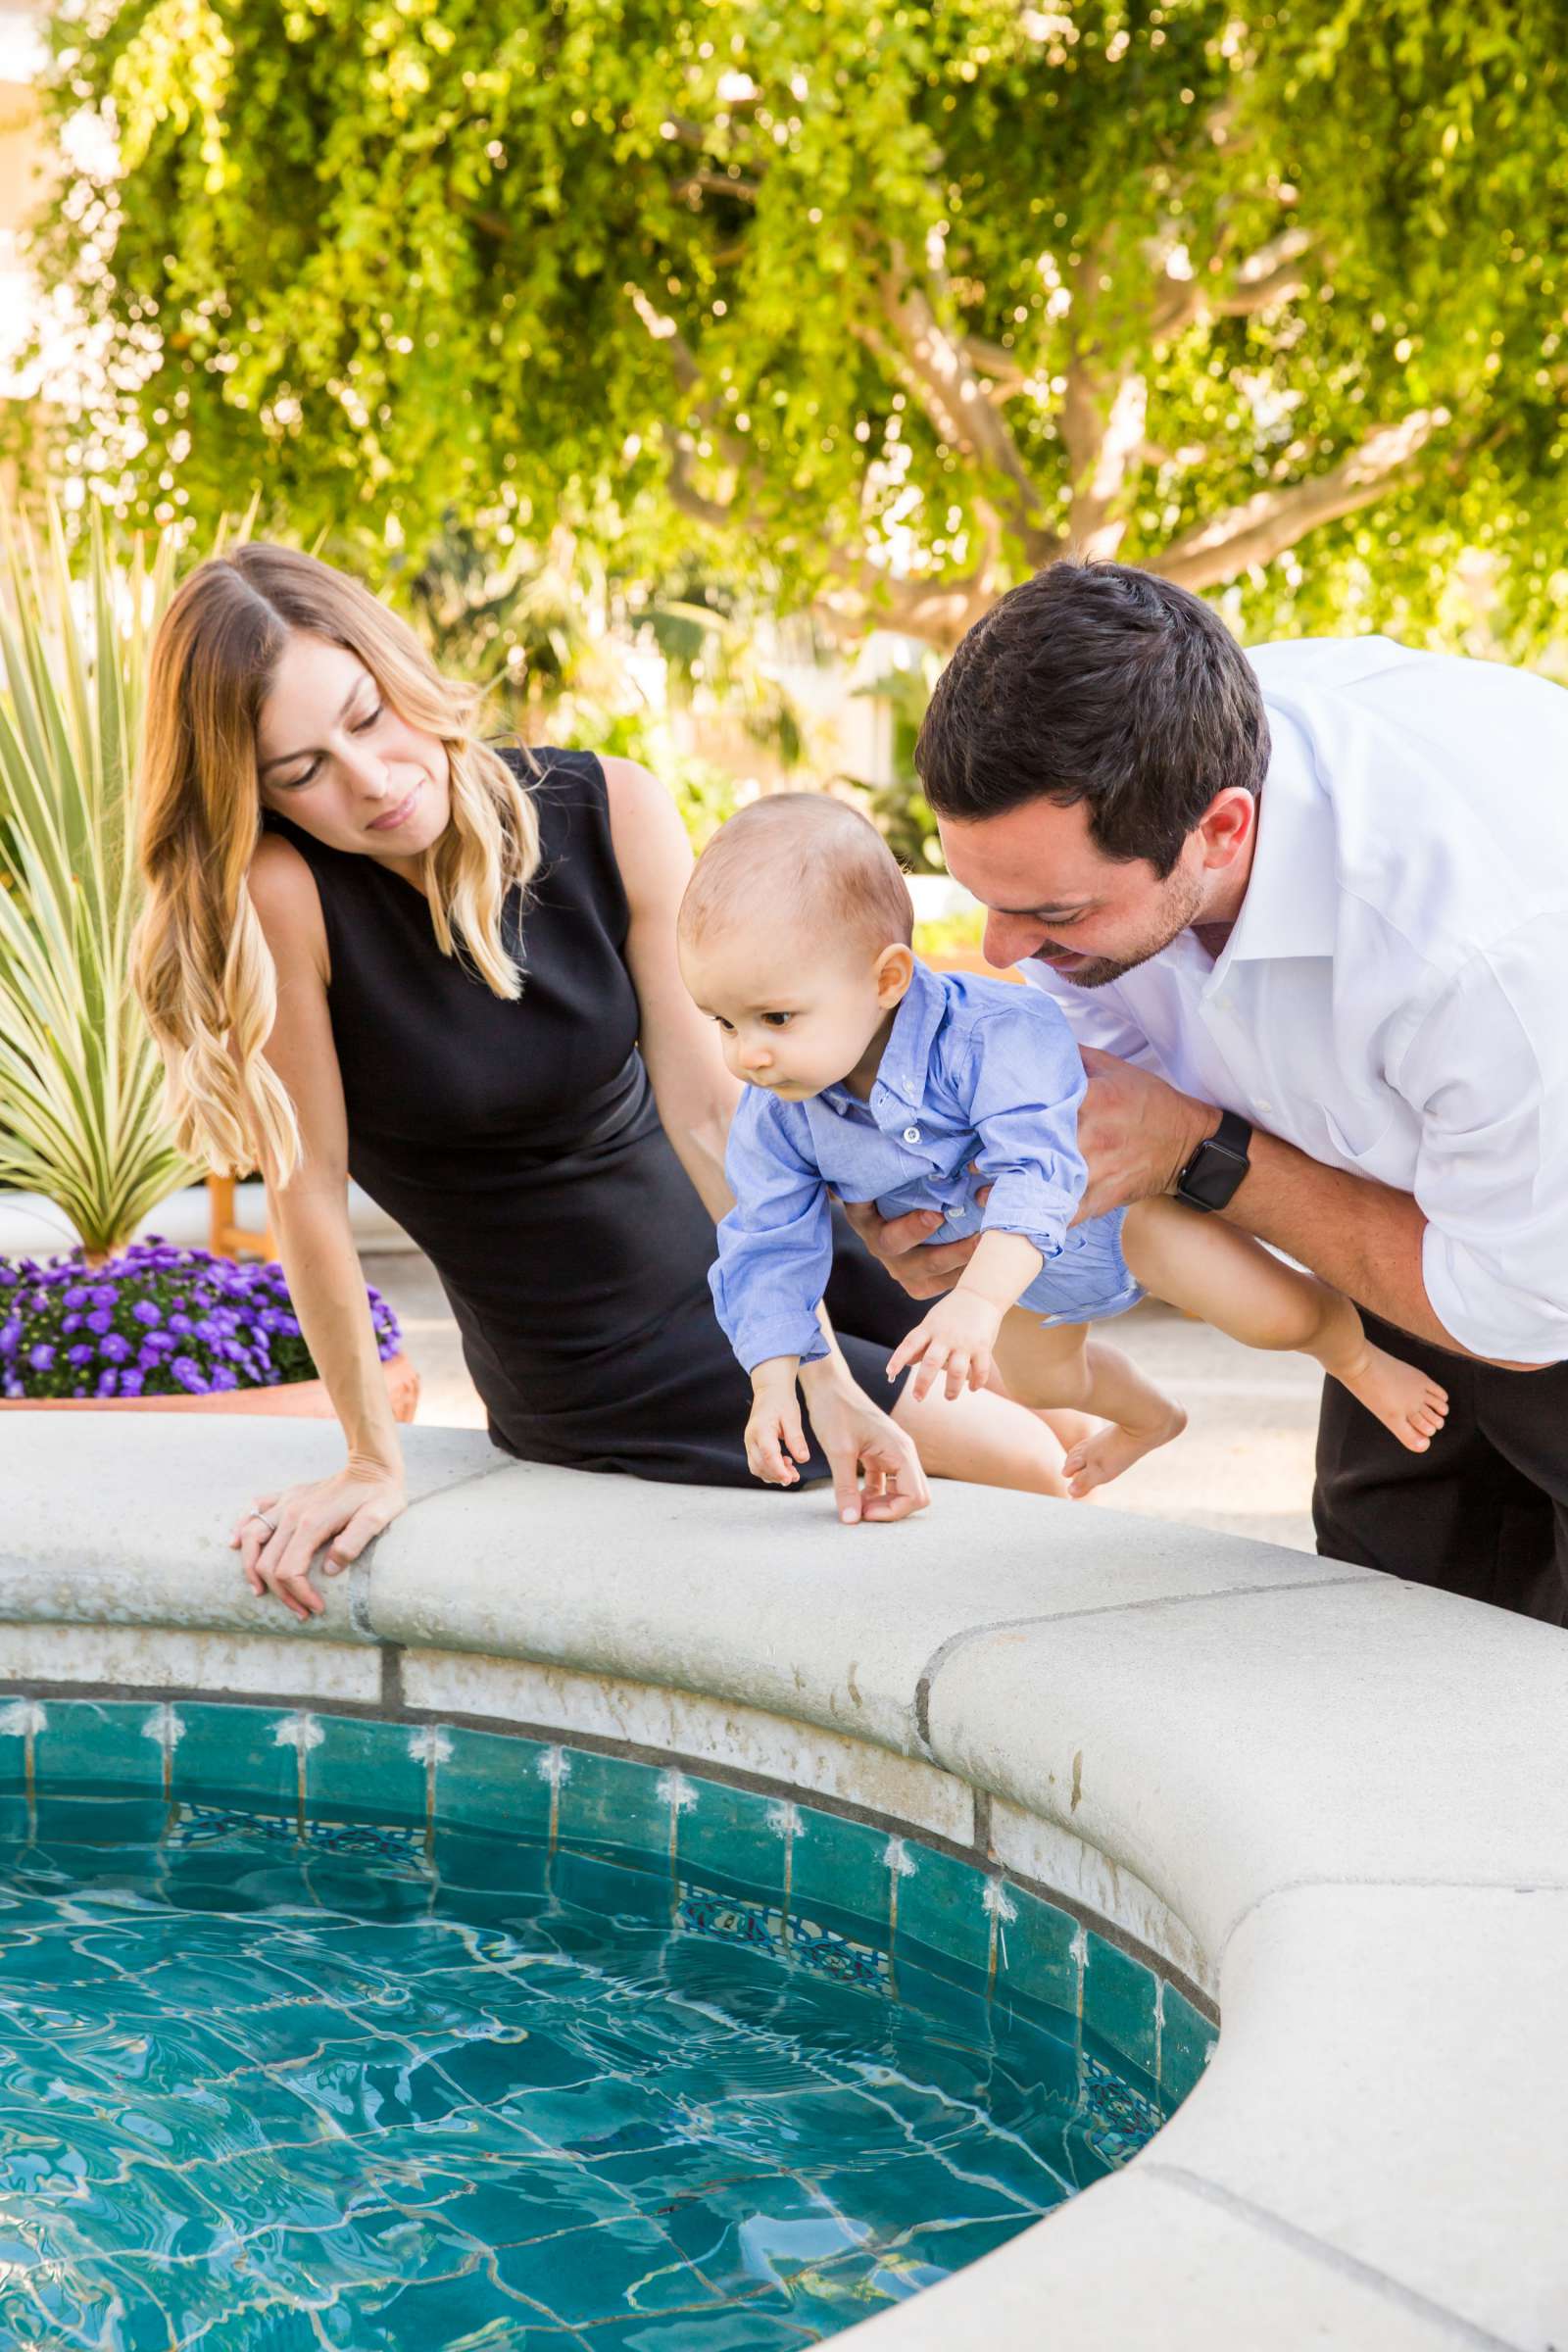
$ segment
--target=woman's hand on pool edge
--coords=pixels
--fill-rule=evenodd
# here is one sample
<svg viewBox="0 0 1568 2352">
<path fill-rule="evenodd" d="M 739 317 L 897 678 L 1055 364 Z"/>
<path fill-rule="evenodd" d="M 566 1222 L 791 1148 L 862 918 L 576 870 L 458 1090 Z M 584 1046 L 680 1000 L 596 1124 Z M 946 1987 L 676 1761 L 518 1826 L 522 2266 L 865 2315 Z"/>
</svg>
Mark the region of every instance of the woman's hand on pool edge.
<svg viewBox="0 0 1568 2352">
<path fill-rule="evenodd" d="M 906 1433 L 828 1358 L 803 1367 L 801 1381 L 811 1425 L 831 1470 L 839 1517 L 845 1525 L 901 1520 L 925 1507 L 931 1497 L 917 1450 Z"/>
<path fill-rule="evenodd" d="M 309 1580 L 313 1559 L 325 1547 L 322 1570 L 328 1576 L 339 1574 L 406 1507 L 407 1495 L 402 1466 L 351 1461 L 334 1476 L 260 1496 L 235 1525 L 229 1546 L 240 1549 L 245 1577 L 257 1597 L 271 1592 L 302 1623 L 324 1609 L 325 1601 Z"/>
</svg>

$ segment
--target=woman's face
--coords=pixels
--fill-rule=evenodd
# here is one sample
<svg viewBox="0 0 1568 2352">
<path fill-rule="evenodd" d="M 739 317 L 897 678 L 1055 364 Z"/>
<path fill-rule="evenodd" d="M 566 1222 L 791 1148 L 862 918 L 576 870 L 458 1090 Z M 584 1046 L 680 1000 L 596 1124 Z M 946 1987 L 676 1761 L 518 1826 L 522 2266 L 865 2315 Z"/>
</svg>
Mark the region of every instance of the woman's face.
<svg viewBox="0 0 1568 2352">
<path fill-rule="evenodd" d="M 373 677 L 357 656 L 338 644 L 297 631 L 289 637 L 258 721 L 257 748 L 263 806 L 286 817 L 327 846 L 393 863 L 414 859 L 439 840 L 449 822 L 451 803 L 449 760 L 442 741 L 408 724 L 384 701 Z"/>
</svg>

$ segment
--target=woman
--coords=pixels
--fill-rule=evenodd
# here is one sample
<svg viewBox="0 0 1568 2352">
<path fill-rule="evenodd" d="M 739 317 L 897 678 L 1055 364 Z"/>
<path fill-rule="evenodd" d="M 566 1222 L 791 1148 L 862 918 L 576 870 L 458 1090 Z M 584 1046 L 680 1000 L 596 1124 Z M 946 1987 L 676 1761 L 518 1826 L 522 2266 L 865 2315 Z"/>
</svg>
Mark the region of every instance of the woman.
<svg viewBox="0 0 1568 2352">
<path fill-rule="evenodd" d="M 305 1619 L 324 1605 L 308 1578 L 317 1551 L 335 1574 L 404 1506 L 403 1473 L 348 1219 L 349 1173 L 411 1232 L 441 1274 L 495 1441 L 520 1457 L 705 1483 L 750 1484 L 742 1445 L 749 1391 L 712 1317 L 707 1285 L 713 1222 L 727 1207 L 722 1146 L 737 1088 L 677 976 L 673 925 L 691 856 L 668 796 L 634 763 L 564 753 L 500 754 L 476 738 L 477 695 L 441 677 L 412 632 L 357 583 L 304 554 L 254 543 L 203 564 L 173 599 L 153 650 L 144 743 L 142 861 L 148 897 L 135 950 L 136 985 L 169 1067 L 171 1110 L 181 1147 L 198 1162 L 265 1170 L 294 1305 L 347 1439 L 346 1465 L 332 1476 L 262 1497 L 233 1533 L 249 1581 Z M 1058 1492 L 1059 1446 L 1036 1420 L 999 1396 L 882 1411 L 886 1358 L 910 1317 L 903 1297 L 847 1236 L 827 1303 L 847 1336 L 803 1385 L 817 1448 L 804 1476 L 831 1475 L 844 1521 L 900 1519 L 927 1499 L 921 1468 Z"/>
</svg>

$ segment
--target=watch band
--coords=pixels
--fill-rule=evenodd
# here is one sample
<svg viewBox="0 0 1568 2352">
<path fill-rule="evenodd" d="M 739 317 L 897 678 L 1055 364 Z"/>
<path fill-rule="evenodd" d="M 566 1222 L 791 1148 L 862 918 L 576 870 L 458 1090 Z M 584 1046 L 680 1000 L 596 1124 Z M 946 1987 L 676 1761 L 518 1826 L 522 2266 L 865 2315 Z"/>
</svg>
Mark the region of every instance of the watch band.
<svg viewBox="0 0 1568 2352">
<path fill-rule="evenodd" d="M 1198 1209 L 1209 1213 L 1226 1207 L 1249 1170 L 1251 1124 L 1235 1112 L 1222 1111 L 1216 1135 L 1204 1140 L 1181 1171 L 1175 1186 L 1176 1197 Z"/>
</svg>

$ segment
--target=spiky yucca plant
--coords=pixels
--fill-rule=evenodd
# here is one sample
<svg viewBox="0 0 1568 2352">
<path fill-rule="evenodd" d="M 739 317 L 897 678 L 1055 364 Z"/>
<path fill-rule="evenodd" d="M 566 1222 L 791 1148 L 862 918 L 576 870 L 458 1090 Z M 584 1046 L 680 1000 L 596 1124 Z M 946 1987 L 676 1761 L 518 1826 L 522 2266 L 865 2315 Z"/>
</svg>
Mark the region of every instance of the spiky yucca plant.
<svg viewBox="0 0 1568 2352">
<path fill-rule="evenodd" d="M 59 512 L 51 505 L 43 518 L 41 546 L 28 529 L 0 528 L 0 1182 L 43 1194 L 70 1218 L 91 1259 L 126 1245 L 142 1218 L 194 1173 L 176 1151 L 164 1115 L 161 1060 L 129 983 L 129 946 L 139 901 L 135 855 L 134 765 L 150 642 L 172 588 L 175 551 L 166 535 L 149 564 L 139 539 L 125 555 L 112 550 L 96 517 L 78 573 L 73 573 Z"/>
</svg>

